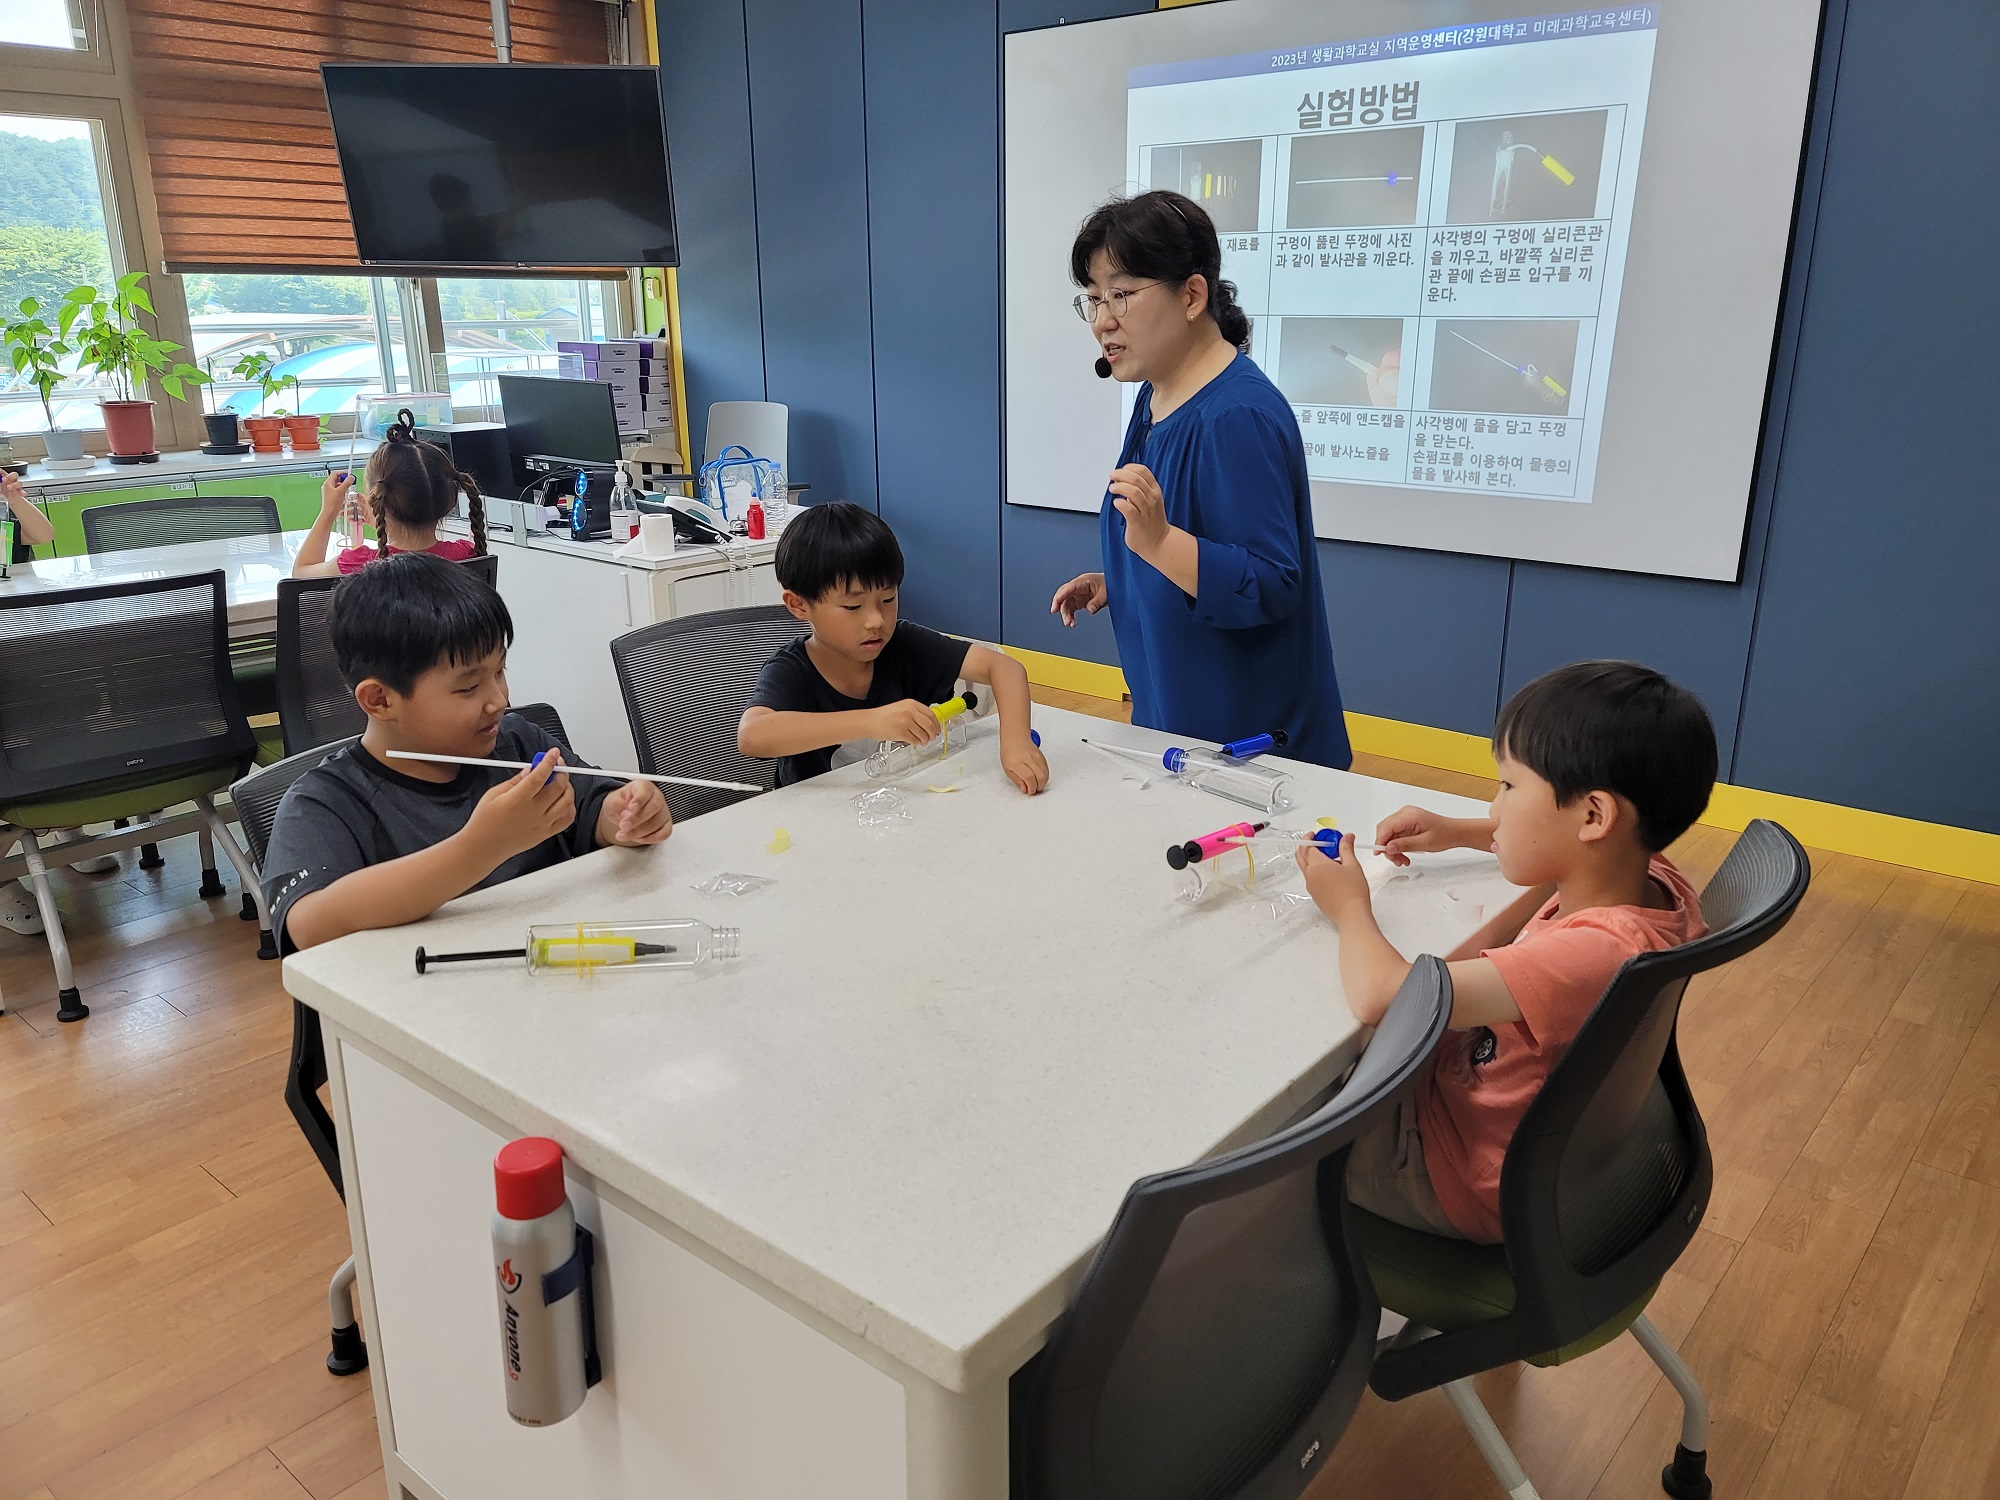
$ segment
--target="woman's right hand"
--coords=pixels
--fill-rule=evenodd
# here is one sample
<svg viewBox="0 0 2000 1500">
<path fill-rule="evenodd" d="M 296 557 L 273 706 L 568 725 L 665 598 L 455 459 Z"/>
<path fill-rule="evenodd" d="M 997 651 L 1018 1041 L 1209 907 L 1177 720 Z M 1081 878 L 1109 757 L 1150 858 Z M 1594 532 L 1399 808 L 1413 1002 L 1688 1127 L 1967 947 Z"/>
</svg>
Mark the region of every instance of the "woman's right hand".
<svg viewBox="0 0 2000 1500">
<path fill-rule="evenodd" d="M 343 471 L 329 474 L 322 486 L 322 498 L 321 515 L 325 517 L 338 518 L 343 512 L 347 499 L 355 487 L 353 474 Z"/>
<path fill-rule="evenodd" d="M 1414 806 L 1407 806 L 1381 820 L 1374 837 L 1381 853 L 1396 865 L 1407 866 L 1411 854 L 1440 852 L 1461 847 L 1476 847 L 1474 840 L 1482 829 L 1479 820 L 1457 819 Z M 1486 826 L 1486 839 L 1490 842 L 1490 825 Z"/>
<path fill-rule="evenodd" d="M 1051 603 L 1051 613 L 1060 615 L 1065 626 L 1073 628 L 1078 609 L 1093 615 L 1108 607 L 1108 595 L 1104 576 L 1100 571 L 1080 575 L 1058 589 Z"/>
</svg>

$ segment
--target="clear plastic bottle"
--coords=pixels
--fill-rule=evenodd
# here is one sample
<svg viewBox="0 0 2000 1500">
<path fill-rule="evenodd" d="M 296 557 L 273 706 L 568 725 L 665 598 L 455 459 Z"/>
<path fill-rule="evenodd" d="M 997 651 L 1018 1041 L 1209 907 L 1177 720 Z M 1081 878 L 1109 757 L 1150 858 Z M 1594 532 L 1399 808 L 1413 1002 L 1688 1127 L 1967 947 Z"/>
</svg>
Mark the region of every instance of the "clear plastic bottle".
<svg viewBox="0 0 2000 1500">
<path fill-rule="evenodd" d="M 894 780 L 910 774 L 920 767 L 942 758 L 949 753 L 950 725 L 953 720 L 976 709 L 979 701 L 976 694 L 969 690 L 943 703 L 932 705 L 932 712 L 939 720 L 941 731 L 937 737 L 922 745 L 897 742 L 885 743 L 866 761 L 866 774 L 873 779 Z"/>
<path fill-rule="evenodd" d="M 347 548 L 352 549 L 365 545 L 366 506 L 357 481 L 354 488 L 350 489 L 343 508 L 343 527 Z"/>
<path fill-rule="evenodd" d="M 714 928 L 696 919 L 668 919 L 659 921 L 615 924 L 589 923 L 535 925 L 527 929 L 526 960 L 530 972 L 594 973 L 600 970 L 691 968 L 712 961 L 734 960 L 740 956 L 740 930 L 733 927 Z"/>
<path fill-rule="evenodd" d="M 1281 769 L 1202 750 L 1188 750 L 1176 747 L 1163 753 L 1162 769 L 1186 785 L 1271 815 L 1292 809 L 1291 774 Z"/>
<path fill-rule="evenodd" d="M 621 462 L 618 466 L 609 505 L 611 540 L 616 543 L 628 542 L 637 535 L 639 528 L 639 512 L 629 473 Z"/>
</svg>

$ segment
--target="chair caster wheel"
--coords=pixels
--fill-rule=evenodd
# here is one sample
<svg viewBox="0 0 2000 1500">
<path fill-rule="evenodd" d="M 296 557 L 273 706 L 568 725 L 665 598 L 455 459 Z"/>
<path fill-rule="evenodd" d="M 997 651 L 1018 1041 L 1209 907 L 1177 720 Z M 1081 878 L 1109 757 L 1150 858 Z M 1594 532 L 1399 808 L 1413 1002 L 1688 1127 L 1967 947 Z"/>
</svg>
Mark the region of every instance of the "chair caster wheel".
<svg viewBox="0 0 2000 1500">
<path fill-rule="evenodd" d="M 1664 1492 L 1676 1500 L 1711 1500 L 1712 1484 L 1705 1471 L 1706 1451 L 1691 1451 L 1677 1444 L 1673 1462 L 1662 1471 L 1661 1481 Z"/>
<path fill-rule="evenodd" d="M 366 1347 L 357 1325 L 351 1324 L 344 1327 L 337 1327 L 331 1330 L 331 1348 L 326 1360 L 326 1366 L 330 1373 L 337 1376 L 348 1376 L 359 1372 L 367 1367 L 368 1361 Z"/>
</svg>

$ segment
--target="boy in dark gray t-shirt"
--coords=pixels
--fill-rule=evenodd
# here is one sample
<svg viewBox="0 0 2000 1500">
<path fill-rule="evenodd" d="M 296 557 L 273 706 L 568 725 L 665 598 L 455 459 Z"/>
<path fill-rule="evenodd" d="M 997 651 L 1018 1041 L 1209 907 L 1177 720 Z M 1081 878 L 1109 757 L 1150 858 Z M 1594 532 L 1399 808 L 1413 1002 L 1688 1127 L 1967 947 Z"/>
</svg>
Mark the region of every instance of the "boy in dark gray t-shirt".
<svg viewBox="0 0 2000 1500">
<path fill-rule="evenodd" d="M 672 820 L 657 785 L 592 778 L 580 795 L 572 790 L 560 747 L 536 725 L 506 711 L 505 655 L 513 630 L 505 605 L 491 586 L 454 564 L 418 552 L 379 561 L 340 584 L 329 621 L 337 660 L 369 722 L 360 740 L 301 777 L 281 802 L 263 865 L 266 902 L 285 951 L 309 947 L 352 932 L 416 921 L 458 895 L 612 845 L 646 846 L 668 838 Z M 389 758 L 394 750 L 532 762 L 523 772 Z"/>
</svg>

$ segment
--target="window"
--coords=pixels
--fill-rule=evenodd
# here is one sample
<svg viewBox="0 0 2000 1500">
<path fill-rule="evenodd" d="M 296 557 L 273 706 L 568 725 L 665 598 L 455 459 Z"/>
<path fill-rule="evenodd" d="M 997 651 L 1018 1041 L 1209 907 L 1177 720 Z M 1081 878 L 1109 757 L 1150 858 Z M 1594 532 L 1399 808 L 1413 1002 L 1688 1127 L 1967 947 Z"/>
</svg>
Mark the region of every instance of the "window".
<svg viewBox="0 0 2000 1500">
<path fill-rule="evenodd" d="M 91 120 L 0 113 L 0 318 L 13 322 L 24 298 L 40 303 L 39 315 L 53 327 L 57 306 L 70 288 L 86 283 L 108 290 L 114 277 L 114 259 L 106 222 L 101 127 Z M 38 395 L 4 363 L 0 363 L 0 434 L 43 432 L 49 424 Z M 107 392 L 78 379 L 65 382 L 52 401 L 57 428 L 94 429 L 103 425 L 94 403 Z M 0 0 L 0 19 L 12 15 L 16 0 Z M 66 371 L 76 372 L 73 355 L 63 361 Z"/>
<path fill-rule="evenodd" d="M 607 283 L 589 280 L 447 278 L 436 282 L 446 354 L 455 409 L 497 412 L 499 403 L 496 374 L 511 373 L 556 376 L 559 372 L 557 341 L 593 341 L 612 337 L 607 316 Z"/>
<path fill-rule="evenodd" d="M 42 47 L 88 52 L 91 45 L 84 8 L 85 0 L 0 0 L 0 44 Z"/>
<path fill-rule="evenodd" d="M 393 282 L 363 277 L 273 274 L 226 275 L 190 274 L 182 280 L 196 362 L 214 377 L 207 396 L 209 408 L 256 416 L 260 408 L 336 418 L 352 411 L 355 396 L 362 392 L 411 388 L 398 289 Z M 258 387 L 232 374 L 241 359 L 258 353 L 271 357 L 278 375 L 295 377 L 300 385 L 264 402 Z"/>
</svg>

